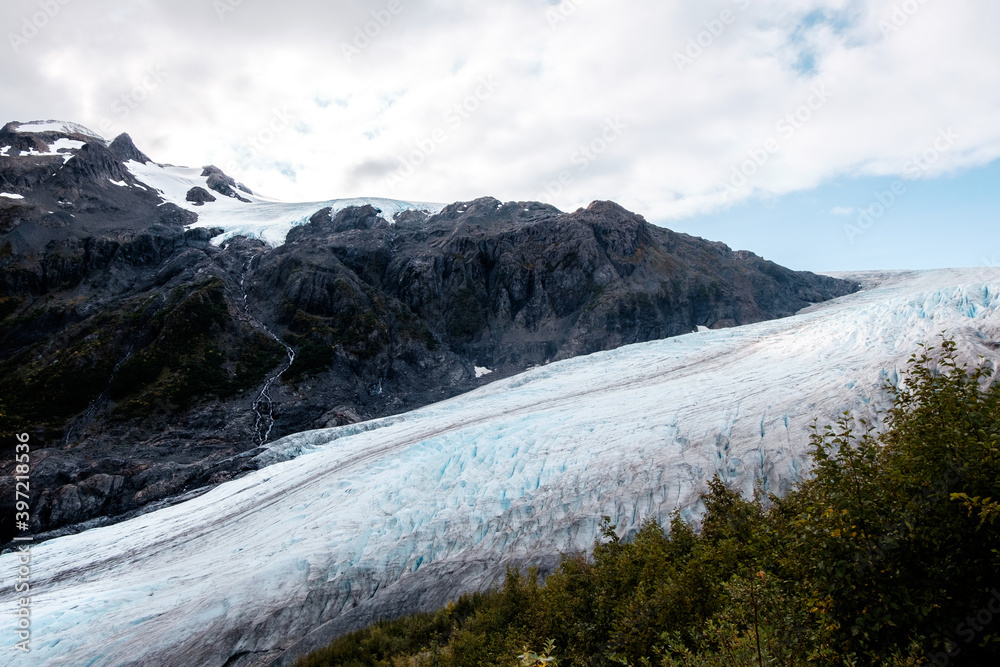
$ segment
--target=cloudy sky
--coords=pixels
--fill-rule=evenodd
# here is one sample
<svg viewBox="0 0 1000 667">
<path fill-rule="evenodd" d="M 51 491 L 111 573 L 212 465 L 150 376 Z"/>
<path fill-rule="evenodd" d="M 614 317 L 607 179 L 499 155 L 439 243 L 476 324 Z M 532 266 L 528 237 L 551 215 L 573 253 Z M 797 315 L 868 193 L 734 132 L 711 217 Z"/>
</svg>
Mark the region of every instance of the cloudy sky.
<svg viewBox="0 0 1000 667">
<path fill-rule="evenodd" d="M 527 0 L 340 0 L 336 2 L 240 0 L 6 0 L 2 12 L 5 43 L 0 49 L 0 120 L 62 119 L 80 122 L 110 138 L 126 130 L 153 160 L 185 165 L 216 164 L 257 190 L 286 200 L 309 201 L 357 195 L 448 202 L 489 195 L 505 200 L 545 200 L 569 211 L 597 199 L 612 199 L 662 225 L 746 248 L 791 267 L 823 270 L 1000 264 L 1000 40 L 1000 4 L 992 0 Z"/>
</svg>

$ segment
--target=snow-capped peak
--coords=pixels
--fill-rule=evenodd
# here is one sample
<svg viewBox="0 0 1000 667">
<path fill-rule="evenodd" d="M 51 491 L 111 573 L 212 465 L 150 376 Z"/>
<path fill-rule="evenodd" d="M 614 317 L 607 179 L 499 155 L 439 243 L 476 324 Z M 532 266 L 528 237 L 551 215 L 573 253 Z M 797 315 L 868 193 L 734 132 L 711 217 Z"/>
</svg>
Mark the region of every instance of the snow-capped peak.
<svg viewBox="0 0 1000 667">
<path fill-rule="evenodd" d="M 14 131 L 24 133 L 33 133 L 52 132 L 69 135 L 74 134 L 87 136 L 101 141 L 107 143 L 106 139 L 99 134 L 82 125 L 71 122 L 55 120 L 47 120 L 43 121 L 33 121 L 25 123 L 12 123 Z"/>
<path fill-rule="evenodd" d="M 398 213 L 413 210 L 436 214 L 445 206 L 438 204 L 377 198 L 344 198 L 321 201 L 284 203 L 256 193 L 213 166 L 192 168 L 156 163 L 138 149 L 127 134 L 120 135 L 112 142 L 79 123 L 57 120 L 36 120 L 27 122 L 13 121 L 0 128 L 0 158 L 25 157 L 62 157 L 66 164 L 87 144 L 97 143 L 112 150 L 114 160 L 120 161 L 135 179 L 115 177 L 111 182 L 122 187 L 145 188 L 158 194 L 163 204 L 172 204 L 197 214 L 199 220 L 190 227 L 223 229 L 213 241 L 217 244 L 238 235 L 260 239 L 273 246 L 282 245 L 291 227 L 307 223 L 314 214 L 327 207 L 334 214 L 347 207 L 371 205 L 380 210 L 383 217 L 391 224 Z"/>
<path fill-rule="evenodd" d="M 438 212 L 445 206 L 441 204 L 403 201 L 379 198 L 350 198 L 308 202 L 281 202 L 237 187 L 236 197 L 222 195 L 208 184 L 213 168 L 192 168 L 150 163 L 145 164 L 132 160 L 125 165 L 138 181 L 159 192 L 165 201 L 199 214 L 199 220 L 191 228 L 217 228 L 225 230 L 212 241 L 218 245 L 230 238 L 240 235 L 260 239 L 273 246 L 282 245 L 292 227 L 307 223 L 312 215 L 324 208 L 330 208 L 333 215 L 344 208 L 369 204 L 380 210 L 384 218 L 391 223 L 397 213 L 409 210 L 421 210 L 432 214 Z M 212 192 L 215 200 L 202 203 L 188 200 L 188 195 L 194 187 Z"/>
</svg>

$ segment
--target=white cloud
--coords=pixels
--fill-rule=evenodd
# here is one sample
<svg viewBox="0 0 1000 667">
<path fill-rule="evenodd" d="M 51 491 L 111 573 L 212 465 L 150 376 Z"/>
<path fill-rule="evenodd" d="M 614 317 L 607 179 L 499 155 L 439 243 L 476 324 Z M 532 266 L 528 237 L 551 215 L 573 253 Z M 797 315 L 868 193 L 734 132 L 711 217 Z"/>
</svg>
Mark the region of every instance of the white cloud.
<svg viewBox="0 0 1000 667">
<path fill-rule="evenodd" d="M 712 0 L 695 4 L 678 0 L 579 0 L 566 20 L 550 26 L 544 0 L 485 3 L 468 0 L 400 0 L 400 9 L 348 63 L 342 47 L 389 7 L 388 0 L 348 3 L 286 2 L 276 12 L 274 5 L 247 0 L 220 19 L 208 0 L 155 3 L 146 0 L 70 2 L 19 50 L 0 48 L 2 116 L 8 120 L 59 117 L 96 127 L 110 118 L 113 131 L 128 131 L 143 150 L 162 162 L 229 165 L 251 186 L 282 198 L 303 200 L 356 195 L 388 195 L 422 200 L 451 201 L 489 194 L 505 199 L 535 199 L 566 170 L 572 176 L 552 202 L 568 210 L 596 199 L 614 199 L 658 221 L 728 206 L 742 198 L 808 189 L 837 176 L 902 175 L 905 164 L 947 126 L 962 137 L 923 177 L 986 163 L 1000 156 L 1000 45 L 994 38 L 1000 7 L 990 0 L 927 1 L 895 31 L 880 30 L 880 21 L 892 21 L 894 0 Z M 807 103 L 817 83 L 826 83 L 831 97 L 787 138 L 777 123 Z M 723 186 L 770 138 L 781 138 L 780 146 L 734 195 Z M 386 179 L 438 129 L 448 133 L 412 174 L 389 190 Z M 607 119 L 620 119 L 628 128 L 593 159 L 579 160 L 580 149 L 600 137 Z M 449 111 L 475 93 L 482 77 L 493 76 L 498 87 L 456 126 Z M 39 7 L 36 1 L 14 0 L 4 10 L 13 34 Z M 674 54 L 684 53 L 691 39 L 708 45 L 680 71 Z M 135 102 L 149 69 L 160 67 L 164 79 Z M 274 114 L 288 112 L 296 121 L 268 136 Z M 725 10 L 735 19 L 717 27 Z"/>
<path fill-rule="evenodd" d="M 830 215 L 839 216 L 851 216 L 856 212 L 856 208 L 852 206 L 839 206 L 832 208 L 829 212 Z"/>
</svg>

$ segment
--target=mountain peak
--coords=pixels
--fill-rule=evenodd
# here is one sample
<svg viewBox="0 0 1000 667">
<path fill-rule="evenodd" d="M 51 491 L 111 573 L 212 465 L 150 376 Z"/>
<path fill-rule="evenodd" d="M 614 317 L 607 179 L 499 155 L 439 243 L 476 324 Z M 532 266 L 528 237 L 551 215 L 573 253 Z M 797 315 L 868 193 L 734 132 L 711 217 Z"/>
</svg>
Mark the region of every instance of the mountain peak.
<svg viewBox="0 0 1000 667">
<path fill-rule="evenodd" d="M 65 187 L 77 188 L 85 182 L 98 183 L 103 189 L 108 181 L 129 182 L 135 182 L 134 178 L 113 150 L 102 143 L 91 142 L 80 148 L 58 173 L 56 179 L 59 184 Z"/>
<path fill-rule="evenodd" d="M 134 161 L 145 164 L 153 161 L 138 149 L 131 138 L 127 133 L 122 133 L 112 141 L 109 147 L 110 151 L 123 162 Z"/>
</svg>

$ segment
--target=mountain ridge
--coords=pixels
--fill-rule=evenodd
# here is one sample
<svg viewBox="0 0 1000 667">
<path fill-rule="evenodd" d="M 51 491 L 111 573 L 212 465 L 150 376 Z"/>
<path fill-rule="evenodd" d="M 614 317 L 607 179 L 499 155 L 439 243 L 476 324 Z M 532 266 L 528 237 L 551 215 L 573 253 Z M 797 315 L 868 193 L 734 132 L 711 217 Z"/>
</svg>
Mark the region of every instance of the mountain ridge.
<svg viewBox="0 0 1000 667">
<path fill-rule="evenodd" d="M 854 292 L 858 284 L 786 269 L 747 252 L 657 227 L 612 202 L 599 202 L 569 214 L 539 202 L 506 202 L 485 198 L 443 206 L 375 199 L 286 204 L 267 200 L 212 166 L 191 169 L 154 163 L 124 134 L 109 142 L 36 122 L 42 131 L 23 133 L 9 122 L 0 135 L 0 191 L 23 198 L 0 197 L 0 384 L 6 406 L 5 431 L 28 431 L 47 448 L 40 451 L 33 474 L 40 491 L 33 531 L 68 531 L 81 522 L 134 512 L 147 504 L 246 474 L 254 467 L 247 455 L 269 437 L 405 412 L 552 361 L 712 327 L 733 326 L 790 315 L 809 304 Z M 0 540 L 11 536 L 10 512 L 0 519 Z M 195 186 L 208 193 L 187 201 Z"/>
</svg>

